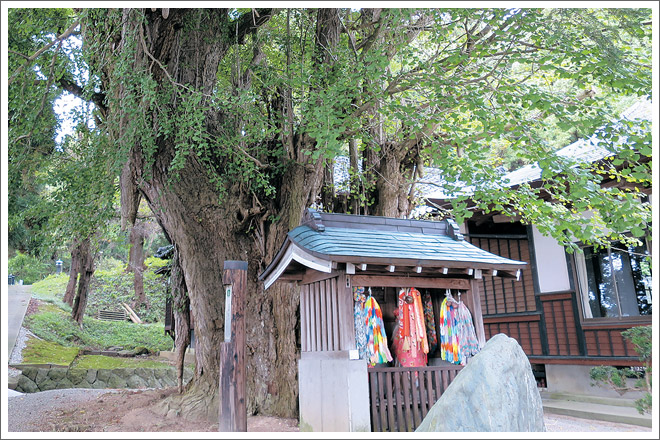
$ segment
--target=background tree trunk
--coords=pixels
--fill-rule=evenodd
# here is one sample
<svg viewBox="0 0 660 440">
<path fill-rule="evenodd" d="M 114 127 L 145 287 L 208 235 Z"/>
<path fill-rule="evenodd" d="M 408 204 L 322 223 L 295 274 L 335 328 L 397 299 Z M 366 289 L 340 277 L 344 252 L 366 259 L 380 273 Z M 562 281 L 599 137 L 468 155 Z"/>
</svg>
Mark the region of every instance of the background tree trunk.
<svg viewBox="0 0 660 440">
<path fill-rule="evenodd" d="M 92 252 L 90 240 L 89 237 L 81 242 L 79 247 L 80 253 L 80 276 L 78 282 L 76 297 L 73 303 L 72 312 L 72 319 L 82 326 L 87 301 L 89 284 L 95 269 L 94 262 L 94 256 Z"/>
<path fill-rule="evenodd" d="M 127 270 L 134 274 L 134 299 L 132 305 L 134 309 L 144 304 L 148 307 L 148 303 L 144 289 L 143 275 L 145 267 L 144 261 L 145 255 L 144 251 L 145 233 L 144 225 L 137 223 L 131 227 L 129 239 L 130 243 L 129 258 Z"/>
<path fill-rule="evenodd" d="M 63 300 L 63 302 L 67 303 L 69 306 L 73 306 L 73 302 L 75 295 L 79 272 L 80 272 L 81 254 L 80 248 L 80 243 L 78 239 L 74 239 L 71 249 L 71 266 L 69 275 L 69 279 Z"/>
</svg>

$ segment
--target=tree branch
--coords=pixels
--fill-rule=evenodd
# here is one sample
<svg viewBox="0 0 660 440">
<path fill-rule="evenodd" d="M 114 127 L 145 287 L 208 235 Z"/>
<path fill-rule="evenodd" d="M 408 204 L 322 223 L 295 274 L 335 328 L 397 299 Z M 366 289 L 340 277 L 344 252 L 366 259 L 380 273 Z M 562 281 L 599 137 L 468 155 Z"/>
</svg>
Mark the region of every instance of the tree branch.
<svg viewBox="0 0 660 440">
<path fill-rule="evenodd" d="M 35 122 L 39 118 L 45 107 L 45 103 L 49 93 L 49 89 L 52 84 L 52 79 L 54 75 L 54 69 L 57 58 L 57 53 L 60 49 L 63 41 L 60 41 L 57 49 L 53 55 L 49 69 L 48 80 L 41 100 L 40 107 L 36 114 L 34 118 Z M 19 136 L 15 141 L 31 137 L 36 127 L 36 123 L 26 135 Z"/>
<path fill-rule="evenodd" d="M 86 98 L 84 92 L 83 87 L 68 79 L 61 78 L 57 81 L 61 88 L 86 101 Z M 96 92 L 91 95 L 92 96 L 88 99 L 95 104 L 100 111 L 104 118 L 107 113 L 107 108 L 105 104 L 105 94 L 101 92 Z"/>
<path fill-rule="evenodd" d="M 66 31 L 50 43 L 40 49 L 34 54 L 26 59 L 26 62 L 19 67 L 14 73 L 8 81 L 8 85 L 11 85 L 21 71 L 27 67 L 31 63 L 35 60 L 42 54 L 55 44 L 69 37 L 77 26 L 81 23 L 77 19 Z"/>
<path fill-rule="evenodd" d="M 243 15 L 229 24 L 233 27 L 237 23 L 238 25 L 236 37 L 238 43 L 242 44 L 246 36 L 256 31 L 261 26 L 271 19 L 273 14 L 280 9 L 268 8 L 262 8 L 258 9 L 252 9 L 252 13 Z"/>
</svg>

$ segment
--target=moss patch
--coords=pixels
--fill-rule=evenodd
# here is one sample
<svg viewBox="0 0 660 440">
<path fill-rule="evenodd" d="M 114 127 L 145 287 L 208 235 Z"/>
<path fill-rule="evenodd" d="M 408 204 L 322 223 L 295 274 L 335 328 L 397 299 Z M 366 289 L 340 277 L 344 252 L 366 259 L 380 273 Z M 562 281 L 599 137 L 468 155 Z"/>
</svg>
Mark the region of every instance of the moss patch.
<svg viewBox="0 0 660 440">
<path fill-rule="evenodd" d="M 156 360 L 156 358 L 130 358 L 96 355 L 85 355 L 79 357 L 71 366 L 71 368 L 82 369 L 106 369 L 129 368 L 171 368 L 170 363 L 166 361 Z"/>
<path fill-rule="evenodd" d="M 26 343 L 26 348 L 22 350 L 23 363 L 32 364 L 52 364 L 66 366 L 71 364 L 78 354 L 79 350 L 77 347 L 65 347 L 59 344 L 34 338 L 29 338 Z"/>
</svg>

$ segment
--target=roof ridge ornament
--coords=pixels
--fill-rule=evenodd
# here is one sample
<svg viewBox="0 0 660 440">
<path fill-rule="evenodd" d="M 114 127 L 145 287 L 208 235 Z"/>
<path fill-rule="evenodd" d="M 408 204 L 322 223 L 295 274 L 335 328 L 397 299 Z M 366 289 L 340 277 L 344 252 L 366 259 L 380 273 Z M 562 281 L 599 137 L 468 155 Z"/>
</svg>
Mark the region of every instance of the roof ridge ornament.
<svg viewBox="0 0 660 440">
<path fill-rule="evenodd" d="M 319 212 L 312 208 L 308 208 L 305 212 L 301 221 L 301 225 L 305 225 L 316 231 L 321 232 L 325 232 L 325 226 L 323 225 L 321 216 Z"/>
<path fill-rule="evenodd" d="M 457 241 L 461 241 L 464 240 L 464 236 L 460 231 L 460 229 L 456 222 L 452 219 L 448 218 L 444 219 L 446 220 L 448 226 L 447 231 L 447 235 Z"/>
</svg>

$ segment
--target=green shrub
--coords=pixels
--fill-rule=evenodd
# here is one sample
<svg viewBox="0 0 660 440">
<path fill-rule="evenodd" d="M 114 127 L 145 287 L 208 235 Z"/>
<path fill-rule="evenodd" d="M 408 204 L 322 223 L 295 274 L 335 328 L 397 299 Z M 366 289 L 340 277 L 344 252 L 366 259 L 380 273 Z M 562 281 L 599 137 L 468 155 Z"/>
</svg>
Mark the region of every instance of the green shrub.
<svg viewBox="0 0 660 440">
<path fill-rule="evenodd" d="M 22 279 L 24 284 L 32 284 L 44 278 L 55 270 L 55 267 L 48 262 L 43 262 L 38 259 L 17 251 L 17 255 L 8 261 L 8 273 L 14 275 L 17 281 Z"/>
<path fill-rule="evenodd" d="M 26 317 L 24 321 L 24 325 L 37 336 L 42 339 L 57 343 L 64 346 L 74 346 L 79 339 L 80 329 L 78 325 L 69 318 L 71 317 L 63 311 L 49 311 L 32 314 Z"/>
<path fill-rule="evenodd" d="M 650 362 L 652 354 L 652 326 L 637 326 L 621 332 L 622 336 L 634 346 L 637 353 L 638 353 L 640 361 L 644 363 Z"/>
<path fill-rule="evenodd" d="M 652 369 L 651 365 L 652 345 L 652 326 L 636 326 L 620 333 L 625 340 L 633 344 L 635 350 L 639 356 L 640 361 L 644 364 L 643 372 L 635 371 L 629 368 L 620 369 L 610 366 L 603 366 L 593 367 L 590 371 L 590 378 L 596 383 L 605 383 L 621 394 L 632 390 L 645 392 L 642 398 L 636 400 L 635 404 L 639 413 L 651 412 L 652 408 Z M 627 378 L 637 378 L 634 384 L 629 384 Z"/>
</svg>

